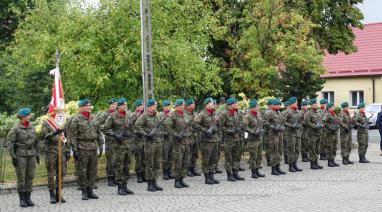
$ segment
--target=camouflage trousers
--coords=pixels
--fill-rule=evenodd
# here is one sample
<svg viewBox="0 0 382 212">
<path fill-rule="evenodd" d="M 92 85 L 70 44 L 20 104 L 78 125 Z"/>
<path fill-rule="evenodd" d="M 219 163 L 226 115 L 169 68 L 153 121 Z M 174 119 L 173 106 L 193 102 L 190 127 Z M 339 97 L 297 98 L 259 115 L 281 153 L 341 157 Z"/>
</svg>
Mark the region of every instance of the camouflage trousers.
<svg viewBox="0 0 382 212">
<path fill-rule="evenodd" d="M 89 188 L 87 187 L 93 188 L 94 186 L 98 168 L 98 155 L 97 150 L 87 150 L 79 149 L 79 156 L 78 160 L 79 166 L 79 183 L 82 189 Z"/>
<path fill-rule="evenodd" d="M 196 167 L 196 165 L 199 155 L 199 141 L 198 143 L 197 139 L 193 139 L 193 142 L 189 145 L 190 147 L 190 160 L 189 167 Z"/>
<path fill-rule="evenodd" d="M 341 155 L 342 157 L 346 157 L 350 155 L 352 146 L 352 136 L 351 131 L 347 132 L 341 132 L 340 136 L 341 142 Z"/>
<path fill-rule="evenodd" d="M 297 133 L 293 132 L 289 132 L 288 134 L 284 136 L 284 140 L 286 141 L 287 147 L 286 147 L 288 154 L 288 163 L 292 163 L 297 162 L 298 158 L 300 153 L 301 145 L 299 138 L 297 137 Z"/>
<path fill-rule="evenodd" d="M 162 169 L 165 170 L 171 170 L 174 162 L 173 147 L 174 149 L 174 142 L 173 140 L 169 138 L 165 138 L 164 140 L 162 154 Z"/>
<path fill-rule="evenodd" d="M 326 148 L 327 158 L 330 160 L 334 160 L 336 156 L 337 148 L 337 133 L 335 132 L 328 132 L 326 135 Z"/>
<path fill-rule="evenodd" d="M 240 166 L 241 152 L 241 143 L 238 141 L 227 141 L 226 140 L 224 149 L 225 159 L 225 167 L 226 171 L 239 170 Z"/>
<path fill-rule="evenodd" d="M 367 151 L 368 145 L 369 136 L 368 133 L 357 133 L 358 150 L 358 154 L 362 156 L 365 156 Z"/>
<path fill-rule="evenodd" d="M 248 141 L 245 149 L 249 154 L 249 162 L 248 160 L 249 167 L 251 170 L 256 168 L 260 168 L 260 167 L 262 160 L 262 156 L 263 144 L 261 140 L 257 141 Z"/>
<path fill-rule="evenodd" d="M 16 171 L 17 181 L 17 191 L 20 192 L 32 192 L 33 180 L 35 175 L 36 161 L 36 156 L 34 155 L 32 156 L 17 156 L 17 166 L 15 167 Z"/>
<path fill-rule="evenodd" d="M 309 135 L 308 143 L 308 147 L 309 161 L 316 161 L 320 152 L 320 135 L 318 134 L 316 135 Z"/>
<path fill-rule="evenodd" d="M 218 147 L 218 143 L 212 142 L 202 142 L 200 143 L 200 147 L 202 158 L 202 169 L 204 174 L 206 174 L 210 172 L 213 172 L 218 164 L 219 158 Z"/>
<path fill-rule="evenodd" d="M 145 149 L 144 151 L 145 141 L 143 140 L 134 140 L 133 144 L 134 146 L 132 150 L 135 160 L 135 172 L 137 173 L 141 173 L 145 172 L 145 163 L 144 165 L 145 159 Z"/>
<path fill-rule="evenodd" d="M 145 176 L 147 180 L 153 180 L 157 179 L 159 169 L 160 169 L 161 158 L 162 150 L 162 143 L 160 142 L 145 141 L 144 146 L 144 154 L 145 162 L 144 160 L 145 168 Z"/>
<path fill-rule="evenodd" d="M 45 159 L 45 166 L 47 170 L 48 184 L 48 188 L 49 190 L 53 190 L 57 188 L 58 182 L 57 175 L 58 177 L 58 154 L 55 152 L 46 152 Z M 62 169 L 61 174 L 61 187 L 63 178 L 66 174 L 66 159 L 64 155 L 65 154 L 61 154 L 61 165 Z"/>
<path fill-rule="evenodd" d="M 320 150 L 319 154 L 323 154 L 327 153 L 327 148 L 326 150 L 327 144 L 326 146 L 327 138 L 327 132 L 325 130 L 321 130 L 320 135 Z"/>
<path fill-rule="evenodd" d="M 132 156 L 131 149 L 132 143 L 129 148 L 115 148 L 114 150 L 115 156 L 115 162 L 114 160 L 115 166 L 114 168 L 115 172 L 115 179 L 117 184 L 122 184 L 127 182 L 130 176 L 131 154 Z"/>
<path fill-rule="evenodd" d="M 301 150 L 301 155 L 307 154 L 308 152 L 308 140 L 307 133 L 304 132 L 300 138 Z"/>
<path fill-rule="evenodd" d="M 267 138 L 267 143 L 268 141 L 266 153 L 268 155 L 267 162 L 268 166 L 275 166 L 279 164 L 280 164 L 281 159 L 283 152 L 283 138 L 282 133 L 276 133 L 271 135 L 268 135 Z"/>
<path fill-rule="evenodd" d="M 188 166 L 189 168 L 189 164 L 190 158 L 189 160 L 190 154 L 190 145 L 188 144 L 183 144 L 176 141 L 174 143 L 173 154 L 174 156 L 173 171 L 175 179 L 179 179 L 185 177 Z"/>
<path fill-rule="evenodd" d="M 108 138 L 105 142 L 105 146 L 106 164 L 106 175 L 110 177 L 111 176 L 115 176 L 115 171 L 114 169 L 115 165 L 114 158 L 115 154 L 114 150 L 115 146 L 113 142 L 115 141 L 111 140 L 108 140 Z"/>
</svg>

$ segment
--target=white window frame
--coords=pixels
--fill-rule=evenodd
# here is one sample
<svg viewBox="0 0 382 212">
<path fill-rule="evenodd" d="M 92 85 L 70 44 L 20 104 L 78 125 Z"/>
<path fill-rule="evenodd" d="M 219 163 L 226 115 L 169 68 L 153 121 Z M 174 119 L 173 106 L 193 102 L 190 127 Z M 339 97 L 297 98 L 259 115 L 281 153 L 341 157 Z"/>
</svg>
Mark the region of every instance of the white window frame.
<svg viewBox="0 0 382 212">
<path fill-rule="evenodd" d="M 365 100 L 365 94 L 364 90 L 353 90 L 349 91 L 349 103 L 351 108 L 355 108 L 359 105 L 358 104 L 362 103 L 360 101 L 360 94 L 362 91 L 363 95 L 363 103 Z M 356 105 L 353 105 L 353 95 L 352 95 L 355 91 L 357 94 L 357 98 Z"/>
<path fill-rule="evenodd" d="M 333 91 L 322 91 L 321 93 L 321 97 L 322 99 L 326 98 L 324 97 L 325 95 L 323 94 L 327 94 L 328 96 L 329 97 L 325 99 L 329 100 L 327 101 L 330 102 L 334 103 L 335 99 L 335 92 Z M 333 101 L 330 101 L 332 97 Z"/>
</svg>

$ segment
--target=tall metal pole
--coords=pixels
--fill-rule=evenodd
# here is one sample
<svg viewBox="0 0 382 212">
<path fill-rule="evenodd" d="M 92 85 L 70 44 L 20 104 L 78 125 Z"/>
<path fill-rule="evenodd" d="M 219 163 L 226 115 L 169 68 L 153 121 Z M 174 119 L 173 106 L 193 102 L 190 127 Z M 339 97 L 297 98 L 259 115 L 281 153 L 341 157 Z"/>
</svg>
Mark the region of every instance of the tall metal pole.
<svg viewBox="0 0 382 212">
<path fill-rule="evenodd" d="M 58 203 L 61 204 L 61 200 L 62 182 L 62 154 L 61 139 L 60 135 L 58 135 L 57 150 L 57 158 L 58 156 L 57 164 L 58 162 L 57 167 L 58 167 L 57 174 L 56 179 L 57 177 L 57 191 Z M 57 48 L 56 53 L 56 69 L 59 69 L 59 62 L 60 58 L 59 51 Z"/>
<path fill-rule="evenodd" d="M 146 107 L 146 103 L 150 98 L 154 98 L 154 81 L 152 57 L 152 51 L 151 46 L 152 42 L 151 35 L 151 0 L 140 0 L 141 25 L 141 50 L 142 70 L 143 92 L 143 98 L 145 107 Z"/>
</svg>

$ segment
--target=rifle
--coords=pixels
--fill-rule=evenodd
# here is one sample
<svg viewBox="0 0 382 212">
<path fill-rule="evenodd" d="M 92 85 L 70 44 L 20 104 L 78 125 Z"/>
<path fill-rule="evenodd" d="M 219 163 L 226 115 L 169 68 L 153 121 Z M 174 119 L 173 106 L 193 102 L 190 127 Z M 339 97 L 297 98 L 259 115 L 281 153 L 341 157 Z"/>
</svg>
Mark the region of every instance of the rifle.
<svg viewBox="0 0 382 212">
<path fill-rule="evenodd" d="M 207 133 L 212 135 L 213 131 L 216 129 L 217 125 L 218 122 L 223 115 L 221 112 L 217 117 L 215 117 L 213 122 L 209 129 L 208 128 Z"/>
<path fill-rule="evenodd" d="M 276 128 L 276 129 L 280 131 L 284 131 L 285 127 L 284 128 L 283 123 L 285 120 L 285 114 L 281 114 L 279 111 L 279 117 L 277 122 L 278 124 Z"/>
<path fill-rule="evenodd" d="M 260 118 L 258 119 L 260 120 L 255 132 L 255 134 L 262 134 L 264 132 L 263 123 L 264 123 L 263 118 L 261 115 L 261 113 L 259 113 Z"/>
<path fill-rule="evenodd" d="M 304 115 L 303 111 L 302 113 L 301 111 L 300 115 L 293 125 L 294 128 L 297 128 L 298 123 L 301 121 Z"/>
<path fill-rule="evenodd" d="M 156 125 L 150 132 L 148 135 L 150 135 L 150 137 L 156 135 L 164 121 L 169 115 L 170 114 L 164 114 L 157 124 Z"/>
<path fill-rule="evenodd" d="M 322 124 L 323 126 L 322 121 L 324 115 L 324 111 L 319 117 L 319 119 L 316 125 L 316 128 L 322 128 Z"/>
</svg>

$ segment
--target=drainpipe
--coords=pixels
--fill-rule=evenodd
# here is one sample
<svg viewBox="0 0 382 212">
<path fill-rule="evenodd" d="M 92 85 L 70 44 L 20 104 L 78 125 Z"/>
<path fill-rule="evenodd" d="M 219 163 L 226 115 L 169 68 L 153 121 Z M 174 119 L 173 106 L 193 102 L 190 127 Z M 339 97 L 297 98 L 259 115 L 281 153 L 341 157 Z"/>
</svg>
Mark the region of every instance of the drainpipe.
<svg viewBox="0 0 382 212">
<path fill-rule="evenodd" d="M 375 80 L 373 76 L 372 79 L 372 96 L 373 102 L 371 103 L 375 103 Z"/>
</svg>

